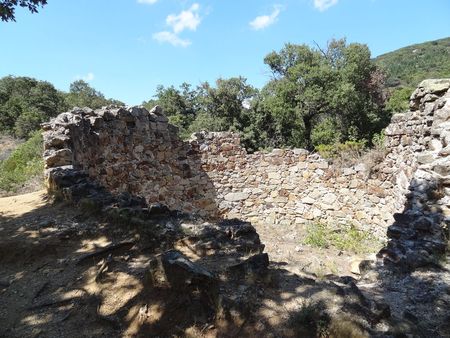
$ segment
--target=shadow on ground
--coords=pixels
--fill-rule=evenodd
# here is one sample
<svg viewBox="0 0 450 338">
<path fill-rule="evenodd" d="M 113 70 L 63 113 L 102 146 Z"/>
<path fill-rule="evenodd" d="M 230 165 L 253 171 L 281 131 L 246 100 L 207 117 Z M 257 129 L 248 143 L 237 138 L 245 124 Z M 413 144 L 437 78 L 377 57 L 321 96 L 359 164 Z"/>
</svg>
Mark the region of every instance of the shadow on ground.
<svg viewBox="0 0 450 338">
<path fill-rule="evenodd" d="M 293 274 L 285 268 L 286 262 L 271 262 L 267 269 L 257 231 L 247 223 L 238 220 L 205 222 L 187 215 L 170 212 L 161 206 L 148 210 L 144 216 L 135 217 L 132 207 L 124 217 L 113 219 L 64 204 L 48 204 L 21 215 L 0 217 L 0 336 L 5 337 L 244 337 L 367 337 L 445 337 L 450 335 L 450 276 L 446 259 L 448 228 L 439 206 L 441 186 L 435 182 L 424 185 L 413 180 L 404 213 L 396 215 L 396 222 L 388 229 L 389 243 L 378 255 L 378 261 L 363 261 L 360 266 L 362 273 L 359 279 L 349 276 L 313 276 Z M 178 270 L 165 272 L 177 278 L 164 284 L 155 283 L 156 260 L 170 250 L 176 250 L 202 270 L 198 274 L 184 275 Z M 204 271 L 211 274 L 213 278 L 205 277 Z"/>
</svg>

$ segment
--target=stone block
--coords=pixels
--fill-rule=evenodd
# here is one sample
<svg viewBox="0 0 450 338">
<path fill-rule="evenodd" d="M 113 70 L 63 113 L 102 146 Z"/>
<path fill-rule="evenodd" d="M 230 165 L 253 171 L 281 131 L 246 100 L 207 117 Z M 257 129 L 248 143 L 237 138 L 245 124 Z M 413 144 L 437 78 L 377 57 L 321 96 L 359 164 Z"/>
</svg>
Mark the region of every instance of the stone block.
<svg viewBox="0 0 450 338">
<path fill-rule="evenodd" d="M 238 202 L 244 200 L 246 200 L 249 196 L 249 194 L 248 193 L 240 192 L 232 192 L 234 193 L 229 193 L 224 196 L 224 199 L 229 202 Z"/>
</svg>

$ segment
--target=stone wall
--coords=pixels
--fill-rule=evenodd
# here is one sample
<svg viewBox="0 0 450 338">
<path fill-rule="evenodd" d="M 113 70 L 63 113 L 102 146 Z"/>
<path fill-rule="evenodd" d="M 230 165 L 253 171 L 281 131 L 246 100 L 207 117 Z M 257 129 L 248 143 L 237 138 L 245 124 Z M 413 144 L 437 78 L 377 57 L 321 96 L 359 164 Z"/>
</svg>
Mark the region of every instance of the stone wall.
<svg viewBox="0 0 450 338">
<path fill-rule="evenodd" d="M 173 209 L 196 213 L 202 216 L 233 218 L 238 217 L 252 222 L 285 225 L 318 221 L 333 224 L 353 224 L 380 237 L 385 235 L 387 225 L 392 224 L 394 213 L 403 210 L 411 180 L 416 175 L 426 178 L 430 169 L 447 176 L 446 167 L 449 145 L 449 94 L 450 80 L 431 80 L 423 82 L 411 97 L 411 112 L 395 115 L 386 131 L 388 153 L 384 162 L 378 165 L 375 176 L 365 164 L 344 168 L 331 165 L 319 156 L 302 149 L 276 149 L 269 153 L 248 154 L 240 145 L 239 135 L 231 133 L 197 133 L 188 141 L 183 141 L 178 137 L 176 127 L 170 125 L 158 106 L 149 112 L 141 107 L 122 108 L 110 107 L 94 111 L 89 109 L 76 109 L 60 115 L 44 126 L 46 173 L 51 191 L 60 189 L 52 178 L 52 173 L 62 167 L 85 172 L 113 193 L 126 192 L 144 197 L 150 203 L 162 203 Z"/>
</svg>

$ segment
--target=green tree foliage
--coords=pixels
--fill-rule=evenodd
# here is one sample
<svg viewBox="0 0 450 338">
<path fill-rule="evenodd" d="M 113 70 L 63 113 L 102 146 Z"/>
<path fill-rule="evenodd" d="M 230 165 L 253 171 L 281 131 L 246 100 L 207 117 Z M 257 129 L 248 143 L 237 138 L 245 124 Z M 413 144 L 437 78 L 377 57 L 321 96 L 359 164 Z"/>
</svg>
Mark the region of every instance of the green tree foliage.
<svg viewBox="0 0 450 338">
<path fill-rule="evenodd" d="M 404 88 L 396 88 L 392 91 L 386 104 L 386 110 L 392 113 L 398 113 L 407 111 L 409 108 L 409 99 L 414 89 L 409 87 Z"/>
<path fill-rule="evenodd" d="M 287 44 L 280 52 L 272 52 L 266 56 L 265 61 L 272 71 L 273 78 L 263 89 L 259 105 L 263 115 L 270 114 L 275 126 L 266 126 L 275 132 L 270 136 L 275 144 L 305 147 L 311 149 L 313 145 L 313 129 L 317 137 L 318 129 L 329 134 L 333 129 L 341 140 L 366 138 L 371 139 L 371 135 L 380 130 L 389 120 L 383 109 L 383 74 L 371 61 L 368 46 L 355 43 L 349 44 L 343 39 L 331 41 L 325 50 L 304 45 Z M 328 137 L 328 142 L 337 138 Z M 326 120 L 328 131 L 324 129 Z"/>
<path fill-rule="evenodd" d="M 220 129 L 227 130 L 242 130 L 248 123 L 246 111 L 246 105 L 250 104 L 251 99 L 256 95 L 257 90 L 246 83 L 246 79 L 242 77 L 236 77 L 228 79 L 218 79 L 214 88 L 207 82 L 203 83 L 199 89 L 199 93 L 200 109 L 204 112 L 215 118 L 223 120 L 223 125 Z"/>
<path fill-rule="evenodd" d="M 326 117 L 316 124 L 313 129 L 311 133 L 311 141 L 314 146 L 315 147 L 322 144 L 329 145 L 337 143 L 342 138 L 340 133 L 335 128 L 337 122 L 331 117 Z"/>
<path fill-rule="evenodd" d="M 66 103 L 70 108 L 75 107 L 88 107 L 94 109 L 101 108 L 102 106 L 113 105 L 118 105 L 122 106 L 125 104 L 117 100 L 111 99 L 106 99 L 102 93 L 98 91 L 93 88 L 86 82 L 82 80 L 78 80 L 71 83 L 69 93 L 65 95 L 65 99 Z"/>
<path fill-rule="evenodd" d="M 20 138 L 28 138 L 32 133 L 40 128 L 40 124 L 47 121 L 51 118 L 75 106 L 82 107 L 99 108 L 110 104 L 123 105 L 123 103 L 117 100 L 105 99 L 104 95 L 91 87 L 85 82 L 81 80 L 75 82 L 71 84 L 69 93 L 64 93 L 55 89 L 53 85 L 45 81 L 41 81 L 27 77 L 19 77 L 7 76 L 0 79 L 0 132 L 11 134 Z"/>
<path fill-rule="evenodd" d="M 55 89 L 53 85 L 44 81 L 40 81 L 26 77 L 16 77 L 8 76 L 0 79 L 0 131 L 11 133 L 19 137 L 28 137 L 31 131 L 39 129 L 40 123 L 48 120 L 52 117 L 65 110 L 66 106 L 62 93 Z"/>
<path fill-rule="evenodd" d="M 183 83 L 178 90 L 174 86 L 166 87 L 159 85 L 155 94 L 156 99 L 147 101 L 142 104 L 150 111 L 155 105 L 160 105 L 163 109 L 165 115 L 169 117 L 170 122 L 174 124 L 180 128 L 180 133 L 183 137 L 187 137 L 189 127 L 193 122 L 199 110 L 198 103 L 198 90 L 192 89 L 191 84 Z"/>
<path fill-rule="evenodd" d="M 246 83 L 246 79 L 241 77 L 226 79 L 217 79 L 215 88 L 206 81 L 195 88 L 184 82 L 179 89 L 172 86 L 166 88 L 162 86 L 158 86 L 155 99 L 144 102 L 143 105 L 149 110 L 156 105 L 160 105 L 163 109 L 165 114 L 169 117 L 170 122 L 178 126 L 183 137 L 187 137 L 194 132 L 202 130 L 213 131 L 222 131 L 229 130 L 242 131 L 249 123 L 249 117 L 246 111 L 252 97 L 257 93 L 256 89 Z"/>
<path fill-rule="evenodd" d="M 15 10 L 17 6 L 23 7 L 28 9 L 31 13 L 37 13 L 39 7 L 42 7 L 47 4 L 47 0 L 0 0 L 0 19 L 5 22 L 10 21 L 15 21 Z"/>
<path fill-rule="evenodd" d="M 391 88 L 398 87 L 403 87 L 416 88 L 419 83 L 425 79 L 434 78 L 445 78 L 450 77 L 450 38 L 446 38 L 409 46 L 397 50 L 377 57 L 374 61 L 380 67 L 384 70 L 387 75 L 386 85 Z"/>
</svg>

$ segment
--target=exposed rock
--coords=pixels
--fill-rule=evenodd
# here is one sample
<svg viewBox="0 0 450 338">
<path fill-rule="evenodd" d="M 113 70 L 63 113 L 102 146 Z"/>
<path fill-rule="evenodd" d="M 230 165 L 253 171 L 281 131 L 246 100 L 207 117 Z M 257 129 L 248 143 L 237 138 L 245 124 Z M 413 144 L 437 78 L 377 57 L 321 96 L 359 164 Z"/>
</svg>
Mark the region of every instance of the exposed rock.
<svg viewBox="0 0 450 338">
<path fill-rule="evenodd" d="M 192 262 L 180 252 L 175 250 L 171 250 L 166 252 L 165 252 L 150 262 L 149 273 L 152 284 L 158 286 L 172 287 L 177 290 L 183 290 L 188 287 L 196 287 L 200 286 L 203 288 L 212 286 L 216 281 L 214 275 L 199 265 Z"/>
<path fill-rule="evenodd" d="M 69 165 L 71 165 L 73 160 L 72 155 L 73 157 L 72 152 L 70 149 L 64 148 L 66 149 L 54 150 L 49 150 L 44 153 L 44 159 L 46 166 L 46 168 L 59 167 Z"/>
<path fill-rule="evenodd" d="M 262 253 L 253 256 L 247 259 L 240 263 L 230 266 L 227 270 L 229 278 L 235 278 L 244 279 L 251 282 L 254 282 L 262 278 L 267 275 L 268 271 L 269 259 L 267 253 Z"/>
<path fill-rule="evenodd" d="M 241 201 L 247 199 L 249 195 L 249 194 L 241 192 L 237 192 L 233 193 L 228 193 L 224 198 L 226 201 L 235 202 Z"/>
</svg>

